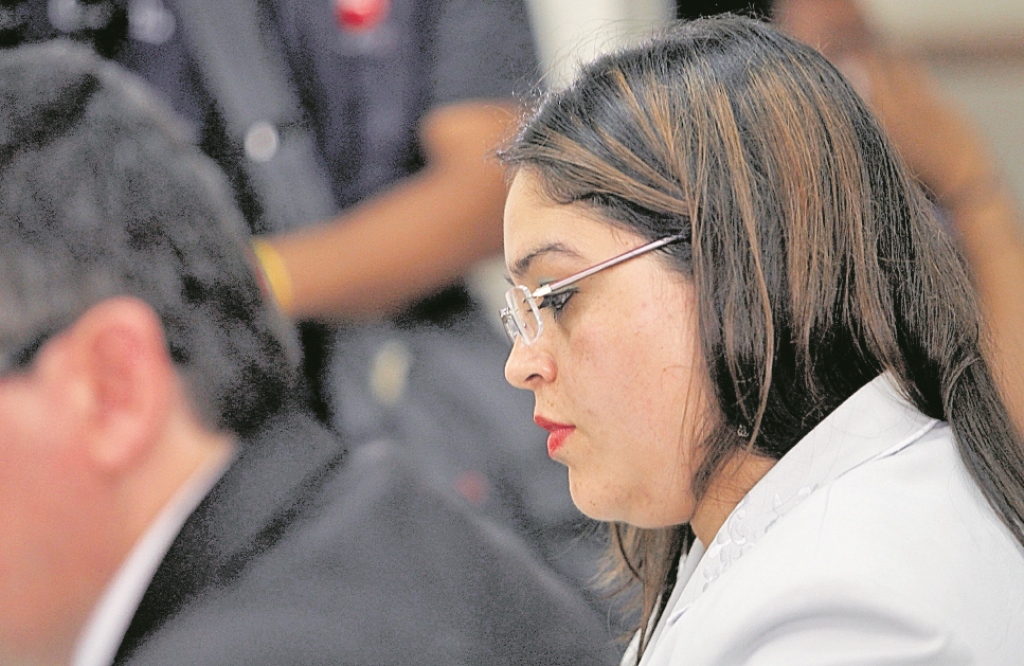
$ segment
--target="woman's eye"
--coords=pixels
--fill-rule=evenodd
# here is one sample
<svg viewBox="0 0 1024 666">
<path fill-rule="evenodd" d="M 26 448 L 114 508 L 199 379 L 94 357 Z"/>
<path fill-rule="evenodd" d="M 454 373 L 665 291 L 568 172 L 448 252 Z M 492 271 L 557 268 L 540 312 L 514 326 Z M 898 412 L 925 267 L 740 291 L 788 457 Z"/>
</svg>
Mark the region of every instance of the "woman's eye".
<svg viewBox="0 0 1024 666">
<path fill-rule="evenodd" d="M 569 288 L 545 296 L 541 307 L 553 309 L 553 313 L 556 318 L 566 306 L 571 298 L 576 294 L 577 290 L 573 288 Z"/>
</svg>

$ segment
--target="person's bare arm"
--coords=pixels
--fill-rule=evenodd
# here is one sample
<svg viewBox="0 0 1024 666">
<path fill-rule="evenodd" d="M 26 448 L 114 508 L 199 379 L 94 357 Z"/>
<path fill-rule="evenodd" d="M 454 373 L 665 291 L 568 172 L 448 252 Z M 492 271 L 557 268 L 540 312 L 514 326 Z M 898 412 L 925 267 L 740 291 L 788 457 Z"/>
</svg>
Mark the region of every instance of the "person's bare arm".
<svg viewBox="0 0 1024 666">
<path fill-rule="evenodd" d="M 289 234 L 265 238 L 282 260 L 292 294 L 283 307 L 294 319 L 362 320 L 386 316 L 456 280 L 479 260 L 501 249 L 501 219 L 506 189 L 503 169 L 493 154 L 518 119 L 518 108 L 505 101 L 477 100 L 441 107 L 430 112 L 421 123 L 420 138 L 426 161 L 424 168 L 377 196 L 364 201 L 333 220 Z"/>
</svg>

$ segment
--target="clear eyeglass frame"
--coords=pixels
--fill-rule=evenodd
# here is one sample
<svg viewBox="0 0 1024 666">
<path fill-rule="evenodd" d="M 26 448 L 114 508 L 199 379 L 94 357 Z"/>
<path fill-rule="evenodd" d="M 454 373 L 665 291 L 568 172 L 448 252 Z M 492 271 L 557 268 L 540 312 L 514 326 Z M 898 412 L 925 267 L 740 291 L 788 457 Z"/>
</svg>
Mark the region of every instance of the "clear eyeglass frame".
<svg viewBox="0 0 1024 666">
<path fill-rule="evenodd" d="M 585 278 L 629 260 L 683 239 L 683 234 L 674 234 L 648 243 L 611 258 L 567 277 L 542 286 L 531 292 L 526 286 L 516 285 L 507 290 L 505 294 L 506 307 L 501 309 L 499 314 L 510 343 L 514 345 L 517 339 L 521 339 L 526 345 L 534 344 L 543 332 L 544 324 L 539 310 L 547 306 L 544 302 L 545 298 L 556 295 L 566 288 Z"/>
</svg>

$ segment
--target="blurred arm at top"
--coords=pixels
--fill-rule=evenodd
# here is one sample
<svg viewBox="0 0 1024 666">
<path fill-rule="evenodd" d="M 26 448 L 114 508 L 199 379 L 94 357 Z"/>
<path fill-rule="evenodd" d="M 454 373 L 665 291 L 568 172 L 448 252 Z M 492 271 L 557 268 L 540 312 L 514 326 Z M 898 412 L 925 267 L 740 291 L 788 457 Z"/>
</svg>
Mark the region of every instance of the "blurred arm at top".
<svg viewBox="0 0 1024 666">
<path fill-rule="evenodd" d="M 285 263 L 291 285 L 291 302 L 285 307 L 289 315 L 298 319 L 365 319 L 388 315 L 456 280 L 477 261 L 494 253 L 501 247 L 500 218 L 505 191 L 502 169 L 488 157 L 507 132 L 516 113 L 511 102 L 470 101 L 432 110 L 424 119 L 419 133 L 427 162 L 423 169 L 394 186 L 321 224 L 268 239 Z"/>
<path fill-rule="evenodd" d="M 390 3 L 390 11 L 418 14 L 396 22 L 416 29 L 390 38 L 408 40 L 399 57 L 411 61 L 403 71 L 374 62 L 375 45 L 346 26 L 315 27 L 322 20 L 312 3 L 278 3 L 279 21 L 302 94 L 308 103 L 341 210 L 336 217 L 307 228 L 266 238 L 280 257 L 290 293 L 283 306 L 295 319 L 366 320 L 391 315 L 458 280 L 475 263 L 501 249 L 501 216 L 505 193 L 504 171 L 490 155 L 518 121 L 518 104 L 513 93 L 533 88 L 533 50 L 521 3 L 452 0 L 445 2 Z M 415 135 L 400 146 L 380 128 L 397 121 Z M 346 94 L 331 83 L 344 70 L 360 91 Z M 418 154 L 409 154 L 407 145 L 416 145 Z M 406 102 L 395 109 L 394 95 Z"/>
</svg>

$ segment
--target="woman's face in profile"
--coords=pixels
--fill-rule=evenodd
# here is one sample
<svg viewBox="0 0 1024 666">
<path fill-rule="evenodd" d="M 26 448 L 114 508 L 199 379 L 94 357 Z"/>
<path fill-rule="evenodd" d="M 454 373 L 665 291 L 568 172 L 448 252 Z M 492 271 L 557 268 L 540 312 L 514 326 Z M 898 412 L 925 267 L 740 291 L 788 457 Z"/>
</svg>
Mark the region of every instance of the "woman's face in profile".
<svg viewBox="0 0 1024 666">
<path fill-rule="evenodd" d="M 534 391 L 536 422 L 551 432 L 547 443 L 550 456 L 567 467 L 573 500 L 583 513 L 600 520 L 620 521 L 643 527 L 656 527 L 687 522 L 693 514 L 694 502 L 690 488 L 692 475 L 698 461 L 694 449 L 708 412 L 708 380 L 700 356 L 694 288 L 689 280 L 651 252 L 580 280 L 566 294 L 541 301 L 542 334 L 532 345 L 516 340 L 506 365 L 506 377 L 513 386 Z M 646 239 L 608 224 L 584 206 L 552 204 L 539 193 L 537 177 L 526 168 L 515 175 L 505 209 L 505 257 L 513 283 L 533 290 L 644 244 Z"/>
</svg>

